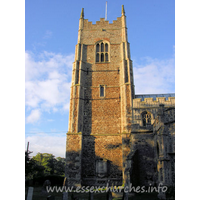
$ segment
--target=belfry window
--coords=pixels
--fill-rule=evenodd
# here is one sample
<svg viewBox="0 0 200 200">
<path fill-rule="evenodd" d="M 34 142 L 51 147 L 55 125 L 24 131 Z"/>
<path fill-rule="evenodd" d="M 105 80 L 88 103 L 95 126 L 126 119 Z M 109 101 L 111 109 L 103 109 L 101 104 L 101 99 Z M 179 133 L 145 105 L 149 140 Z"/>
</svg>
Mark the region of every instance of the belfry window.
<svg viewBox="0 0 200 200">
<path fill-rule="evenodd" d="M 96 62 L 98 63 L 102 63 L 109 62 L 109 47 L 108 43 L 104 42 L 99 42 L 101 43 L 96 44 Z"/>
<path fill-rule="evenodd" d="M 142 113 L 142 116 L 143 126 L 146 126 L 151 125 L 151 113 L 145 111 L 145 112 Z"/>
</svg>

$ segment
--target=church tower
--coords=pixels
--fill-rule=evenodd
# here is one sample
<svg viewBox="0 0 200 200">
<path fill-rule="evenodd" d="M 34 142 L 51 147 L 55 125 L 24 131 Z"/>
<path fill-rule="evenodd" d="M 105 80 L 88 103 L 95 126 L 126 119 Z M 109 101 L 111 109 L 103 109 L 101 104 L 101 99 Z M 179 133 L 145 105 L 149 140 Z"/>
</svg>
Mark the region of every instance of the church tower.
<svg viewBox="0 0 200 200">
<path fill-rule="evenodd" d="M 121 185 L 124 178 L 126 147 L 123 143 L 131 132 L 132 112 L 132 104 L 135 93 L 134 88 L 132 64 L 130 56 L 130 45 L 128 42 L 126 20 L 124 5 L 122 9 L 121 17 L 119 17 L 111 23 L 103 18 L 93 24 L 84 18 L 84 9 L 82 9 L 79 21 L 78 40 L 75 51 L 75 59 L 73 64 L 70 100 L 69 125 L 67 136 L 66 151 L 66 176 L 69 186 L 77 185 L 106 185 L 108 180 L 115 185 Z"/>
</svg>

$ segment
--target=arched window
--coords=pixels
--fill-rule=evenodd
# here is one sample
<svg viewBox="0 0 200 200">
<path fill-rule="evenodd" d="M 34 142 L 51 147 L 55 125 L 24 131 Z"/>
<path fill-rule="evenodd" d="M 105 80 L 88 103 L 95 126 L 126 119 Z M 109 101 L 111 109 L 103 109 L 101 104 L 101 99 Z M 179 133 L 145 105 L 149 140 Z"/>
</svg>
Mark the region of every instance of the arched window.
<svg viewBox="0 0 200 200">
<path fill-rule="evenodd" d="M 105 54 L 101 53 L 101 62 L 104 62 L 104 55 Z"/>
<path fill-rule="evenodd" d="M 104 52 L 104 43 L 101 43 L 101 52 Z"/>
<path fill-rule="evenodd" d="M 108 44 L 106 42 L 105 47 L 105 52 L 108 52 Z"/>
<path fill-rule="evenodd" d="M 108 61 L 108 53 L 106 53 L 105 56 L 105 61 Z"/>
<path fill-rule="evenodd" d="M 99 62 L 99 53 L 97 53 L 96 56 L 96 62 Z"/>
<path fill-rule="evenodd" d="M 108 43 L 107 43 L 103 41 L 102 41 L 96 44 L 96 62 L 100 62 L 102 63 L 109 62 L 109 47 Z"/>
<path fill-rule="evenodd" d="M 97 44 L 96 47 L 96 52 L 99 52 L 99 44 Z"/>
<path fill-rule="evenodd" d="M 146 126 L 151 125 L 151 113 L 150 113 L 146 111 L 145 110 L 142 114 L 142 118 L 143 126 Z"/>
</svg>

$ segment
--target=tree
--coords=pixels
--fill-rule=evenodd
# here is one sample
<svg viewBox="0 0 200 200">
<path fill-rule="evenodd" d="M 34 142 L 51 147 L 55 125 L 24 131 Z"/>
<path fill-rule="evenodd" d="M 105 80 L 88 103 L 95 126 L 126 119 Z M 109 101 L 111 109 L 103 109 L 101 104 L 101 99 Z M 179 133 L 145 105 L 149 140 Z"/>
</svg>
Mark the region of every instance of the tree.
<svg viewBox="0 0 200 200">
<path fill-rule="evenodd" d="M 32 164 L 31 166 L 30 159 L 29 152 L 25 151 L 25 176 L 28 177 L 31 172 Z"/>
<path fill-rule="evenodd" d="M 65 163 L 65 159 L 60 157 L 56 158 L 55 157 L 53 154 L 45 153 L 39 153 L 35 156 L 33 156 L 33 160 L 40 166 L 44 167 L 44 175 L 63 175 L 64 173 Z"/>
<path fill-rule="evenodd" d="M 25 175 L 27 179 L 32 179 L 34 175 L 35 176 L 41 176 L 45 173 L 43 173 L 44 169 L 44 167 L 38 163 L 35 159 L 31 158 L 30 158 L 29 154 L 33 152 L 31 152 L 25 151 Z"/>
<path fill-rule="evenodd" d="M 57 157 L 56 159 L 55 156 L 53 154 L 45 153 L 38 153 L 34 156 L 31 159 L 29 155 L 29 154 L 33 152 L 27 152 L 26 150 L 25 155 L 25 174 L 27 178 L 27 179 L 31 179 L 35 177 L 40 177 L 49 175 L 53 175 L 64 176 L 65 172 L 65 158 Z"/>
<path fill-rule="evenodd" d="M 64 175 L 65 173 L 65 158 L 58 157 L 56 158 L 55 173 L 58 175 Z"/>
</svg>

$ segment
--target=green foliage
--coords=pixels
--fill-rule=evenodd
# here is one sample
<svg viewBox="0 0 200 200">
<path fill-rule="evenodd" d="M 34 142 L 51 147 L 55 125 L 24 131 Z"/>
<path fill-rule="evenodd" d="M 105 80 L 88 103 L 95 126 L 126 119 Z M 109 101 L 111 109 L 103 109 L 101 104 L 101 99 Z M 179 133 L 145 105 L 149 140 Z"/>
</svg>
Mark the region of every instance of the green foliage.
<svg viewBox="0 0 200 200">
<path fill-rule="evenodd" d="M 29 152 L 25 151 L 25 175 L 27 179 L 33 178 L 31 177 L 33 176 L 35 169 L 36 171 L 37 165 L 34 160 L 30 158 L 29 154 L 33 152 Z"/>
<path fill-rule="evenodd" d="M 56 159 L 55 156 L 53 154 L 45 153 L 37 153 L 37 155 L 30 158 L 29 153 L 25 152 L 25 171 L 26 179 L 35 179 L 39 177 L 54 176 L 61 176 L 63 177 L 65 173 L 65 158 L 57 157 Z"/>
<path fill-rule="evenodd" d="M 65 173 L 65 158 L 57 157 L 56 160 L 55 169 L 54 167 L 55 173 L 55 174 L 60 175 L 64 175 Z"/>
<path fill-rule="evenodd" d="M 56 163 L 56 160 L 54 155 L 47 153 L 38 153 L 35 157 L 34 155 L 32 159 L 36 162 L 38 166 L 40 166 L 44 167 L 44 175 L 48 175 L 52 174 L 50 175 L 54 174 L 54 167 Z"/>
<path fill-rule="evenodd" d="M 37 164 L 38 166 L 42 166 L 44 168 L 43 173 L 45 176 L 48 175 L 64 175 L 65 169 L 65 159 L 60 157 L 54 158 L 56 157 L 52 154 L 46 153 L 38 153 L 37 155 L 32 158 Z"/>
</svg>

